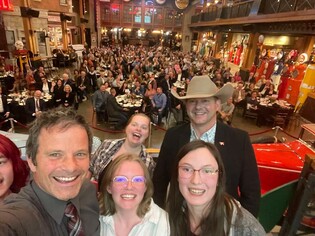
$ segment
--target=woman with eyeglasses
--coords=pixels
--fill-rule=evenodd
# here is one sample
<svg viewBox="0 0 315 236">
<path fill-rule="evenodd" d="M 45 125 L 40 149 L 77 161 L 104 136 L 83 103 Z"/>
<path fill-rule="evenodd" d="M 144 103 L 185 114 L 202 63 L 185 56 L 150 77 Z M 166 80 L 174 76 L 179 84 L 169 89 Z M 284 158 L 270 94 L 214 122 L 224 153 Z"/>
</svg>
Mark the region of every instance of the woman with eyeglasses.
<svg viewBox="0 0 315 236">
<path fill-rule="evenodd" d="M 156 205 L 153 201 L 152 197 L 153 191 L 153 185 L 147 168 L 143 161 L 135 154 L 122 154 L 109 163 L 100 175 L 99 181 L 100 199 L 100 206 L 101 214 L 100 218 L 101 230 L 101 236 L 114 236 L 121 235 L 136 236 L 140 235 L 161 236 L 170 235 L 167 213 Z"/>
<path fill-rule="evenodd" d="M 170 184 L 170 188 L 167 203 L 167 211 L 169 214 L 171 236 L 210 235 L 222 236 L 233 235 L 249 235 L 254 236 L 266 235 L 263 228 L 254 216 L 241 206 L 239 202 L 234 199 L 225 192 L 225 181 L 224 166 L 222 160 L 218 151 L 214 145 L 200 140 L 196 140 L 187 144 L 179 151 Z"/>
</svg>

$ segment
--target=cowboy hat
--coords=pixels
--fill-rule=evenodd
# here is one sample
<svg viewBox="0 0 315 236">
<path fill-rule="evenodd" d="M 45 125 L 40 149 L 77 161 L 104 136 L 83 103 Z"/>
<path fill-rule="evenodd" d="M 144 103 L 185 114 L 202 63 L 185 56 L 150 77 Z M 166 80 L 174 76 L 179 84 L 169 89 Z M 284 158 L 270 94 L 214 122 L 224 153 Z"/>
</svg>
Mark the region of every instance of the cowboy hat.
<svg viewBox="0 0 315 236">
<path fill-rule="evenodd" d="M 194 98 L 218 97 L 221 101 L 222 103 L 226 102 L 227 99 L 232 96 L 234 89 L 232 85 L 228 83 L 229 84 L 225 84 L 222 88 L 218 89 L 217 87 L 211 79 L 207 75 L 203 75 L 201 76 L 194 76 L 188 85 L 186 96 L 179 96 L 177 92 L 172 90 L 171 93 L 178 99 L 182 100 Z"/>
</svg>

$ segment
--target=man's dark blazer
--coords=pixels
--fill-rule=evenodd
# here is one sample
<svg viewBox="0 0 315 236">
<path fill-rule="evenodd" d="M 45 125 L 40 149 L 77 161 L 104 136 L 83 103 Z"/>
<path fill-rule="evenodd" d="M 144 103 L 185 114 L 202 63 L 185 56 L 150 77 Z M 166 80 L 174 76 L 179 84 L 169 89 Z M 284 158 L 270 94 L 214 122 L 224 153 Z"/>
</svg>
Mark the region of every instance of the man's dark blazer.
<svg viewBox="0 0 315 236">
<path fill-rule="evenodd" d="M 110 94 L 109 94 L 107 98 L 107 108 L 108 116 L 110 117 L 117 118 L 121 118 L 122 116 L 125 112 L 122 107 L 118 104 L 115 97 Z"/>
<path fill-rule="evenodd" d="M 252 213 L 256 217 L 258 213 L 260 197 L 260 184 L 257 165 L 254 152 L 248 135 L 245 131 L 228 126 L 218 121 L 217 124 L 215 138 L 215 145 L 218 149 L 223 160 L 226 176 L 226 189 L 228 193 L 240 202 L 242 206 Z M 153 177 L 154 189 L 154 200 L 159 206 L 164 207 L 167 188 L 171 177 L 171 173 L 175 171 L 174 166 L 177 154 L 180 148 L 190 141 L 190 136 L 191 132 L 189 123 L 174 127 L 166 132 L 160 151 Z"/>
<path fill-rule="evenodd" d="M 35 118 L 37 117 L 32 115 L 35 113 L 35 101 L 34 97 L 30 97 L 32 98 L 28 98 L 25 103 L 25 111 L 27 115 L 27 122 L 29 123 L 36 119 Z M 42 99 L 40 99 L 39 102 L 40 107 L 40 111 L 44 111 L 47 110 L 45 101 Z"/>
<path fill-rule="evenodd" d="M 9 105 L 8 104 L 6 95 L 2 94 L 0 95 L 2 100 L 3 110 L 4 110 L 2 114 L 1 112 L 0 115 L 4 115 L 5 113 L 11 111 L 9 109 Z"/>
</svg>

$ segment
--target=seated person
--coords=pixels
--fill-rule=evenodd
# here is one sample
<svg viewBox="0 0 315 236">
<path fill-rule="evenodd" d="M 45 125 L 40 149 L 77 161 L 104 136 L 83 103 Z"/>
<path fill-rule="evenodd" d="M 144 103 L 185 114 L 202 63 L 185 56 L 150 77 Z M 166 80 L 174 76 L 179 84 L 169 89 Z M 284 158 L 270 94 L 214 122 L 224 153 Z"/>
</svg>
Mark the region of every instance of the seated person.
<svg viewBox="0 0 315 236">
<path fill-rule="evenodd" d="M 245 98 L 246 94 L 244 87 L 244 85 L 243 81 L 239 81 L 237 84 L 237 86 L 234 91 L 233 94 L 233 104 L 234 102 L 235 106 L 240 107 L 244 107 L 246 102 Z"/>
<path fill-rule="evenodd" d="M 68 84 L 67 83 L 64 87 L 64 91 L 61 98 L 61 103 L 63 107 L 65 107 L 69 108 L 74 106 L 75 102 L 75 95 L 72 91 L 72 89 L 70 85 Z"/>
<path fill-rule="evenodd" d="M 152 100 L 151 99 L 152 107 L 152 113 L 157 113 L 158 117 L 157 124 L 160 125 L 161 123 L 162 117 L 165 115 L 167 107 L 166 108 L 167 102 L 167 96 L 162 92 L 162 88 L 158 86 L 156 96 L 155 94 Z"/>
<path fill-rule="evenodd" d="M 265 92 L 265 94 L 263 95 L 270 97 L 275 97 L 276 99 L 277 95 L 277 90 L 276 92 L 274 84 L 270 84 L 269 86 L 269 90 Z"/>
<path fill-rule="evenodd" d="M 37 117 L 41 115 L 42 111 L 46 111 L 47 110 L 45 101 L 42 99 L 41 98 L 41 92 L 40 90 L 36 90 L 34 93 L 34 96 L 27 99 L 25 103 L 25 111 L 27 115 L 27 122 L 30 123 L 36 119 Z"/>
<path fill-rule="evenodd" d="M 251 95 L 248 99 L 247 97 L 247 103 L 249 106 L 250 107 L 254 109 L 257 109 L 258 103 L 259 105 L 258 96 L 258 92 L 256 91 L 252 91 Z"/>
<path fill-rule="evenodd" d="M 98 148 L 92 156 L 89 169 L 93 179 L 98 180 L 100 174 L 108 164 L 112 161 L 118 156 L 122 154 L 129 153 L 134 154 L 140 157 L 146 165 L 151 175 L 153 174 L 155 163 L 151 156 L 147 153 L 145 148 L 144 143 L 150 134 L 150 118 L 142 113 L 135 113 L 129 120 L 127 125 L 125 129 L 125 137 L 121 139 L 108 139 L 104 140 L 102 144 Z"/>
<path fill-rule="evenodd" d="M 256 90 L 255 87 L 255 83 L 249 83 L 247 87 L 246 85 L 245 93 L 246 91 L 246 98 L 250 97 L 252 92 L 255 90 Z"/>
<path fill-rule="evenodd" d="M 0 181 L 1 185 L 0 192 L 0 206 L 2 203 L 4 198 L 11 193 L 18 193 L 22 187 L 24 187 L 27 181 L 29 174 L 29 170 L 27 164 L 21 159 L 21 155 L 20 151 L 17 147 L 11 140 L 4 136 L 0 134 Z"/>
<path fill-rule="evenodd" d="M 129 117 L 129 109 L 121 107 L 116 100 L 116 93 L 117 95 L 116 89 L 112 87 L 110 90 L 110 95 L 108 96 L 107 105 L 107 111 L 109 122 L 111 119 L 112 118 L 117 119 L 117 124 L 115 125 L 115 129 L 119 130 L 123 129 L 127 122 Z"/>
<path fill-rule="evenodd" d="M 54 106 L 57 107 L 61 104 L 62 104 L 62 96 L 64 92 L 64 88 L 63 83 L 61 79 L 57 79 L 57 81 L 55 82 L 53 81 L 52 83 L 53 87 L 52 85 L 53 100 Z"/>
<path fill-rule="evenodd" d="M 232 97 L 229 97 L 226 102 L 221 105 L 221 109 L 219 110 L 219 114 L 218 118 L 221 119 L 224 123 L 231 124 L 231 121 L 233 113 L 235 106 L 234 106 Z"/>
<path fill-rule="evenodd" d="M 232 79 L 232 82 L 237 83 L 241 81 L 242 81 L 242 79 L 240 75 L 240 71 L 236 71 L 235 74 Z"/>
<path fill-rule="evenodd" d="M 77 85 L 78 97 L 80 102 L 85 101 L 88 99 L 88 96 L 87 96 L 90 90 L 91 85 L 90 82 L 89 78 L 86 76 L 86 72 L 83 70 L 81 70 L 80 75 L 77 79 L 76 84 Z"/>
<path fill-rule="evenodd" d="M 263 97 L 267 96 L 269 93 L 271 83 L 272 84 L 270 79 L 266 79 L 264 83 L 260 86 L 259 91 L 260 95 Z"/>
<path fill-rule="evenodd" d="M 134 85 L 131 90 L 131 93 L 136 95 L 141 96 L 143 97 L 145 92 L 144 86 L 142 85 L 141 84 L 139 80 L 135 80 Z"/>
<path fill-rule="evenodd" d="M 51 94 L 53 90 L 52 87 L 52 83 L 48 81 L 46 76 L 44 76 L 41 78 L 42 84 L 41 82 L 41 86 L 39 90 L 40 90 L 45 94 Z"/>
<path fill-rule="evenodd" d="M 258 92 L 256 91 L 252 91 L 251 96 L 246 98 L 246 109 L 244 111 L 243 115 L 244 117 L 247 111 L 254 113 L 257 113 L 258 107 L 259 102 L 257 96 L 258 96 Z"/>
<path fill-rule="evenodd" d="M 100 223 L 101 229 L 100 236 L 130 235 L 149 235 L 151 236 L 170 235 L 168 219 L 166 212 L 155 204 L 152 199 L 153 191 L 153 184 L 150 177 L 148 169 L 138 156 L 134 154 L 128 154 L 126 153 L 118 156 L 106 167 L 100 176 L 99 182 L 100 196 Z"/>
</svg>

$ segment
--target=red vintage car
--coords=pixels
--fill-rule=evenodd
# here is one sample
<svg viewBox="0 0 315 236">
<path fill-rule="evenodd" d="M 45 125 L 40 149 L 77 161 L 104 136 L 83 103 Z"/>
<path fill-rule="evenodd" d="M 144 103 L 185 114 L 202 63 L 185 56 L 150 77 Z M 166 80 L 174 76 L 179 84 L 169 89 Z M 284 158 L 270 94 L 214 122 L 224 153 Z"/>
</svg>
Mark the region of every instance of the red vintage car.
<svg viewBox="0 0 315 236">
<path fill-rule="evenodd" d="M 261 194 L 262 194 L 260 211 L 259 215 L 259 219 L 267 231 L 271 230 L 280 220 L 296 190 L 297 183 L 300 177 L 306 155 L 315 155 L 315 124 L 303 124 L 301 127 L 301 131 L 298 139 L 290 142 L 274 143 L 257 143 L 253 144 L 259 171 L 261 186 Z M 310 203 L 315 201 L 314 197 L 309 200 L 308 207 L 304 213 L 301 223 L 302 226 L 313 233 L 315 230 L 315 204 Z"/>
<path fill-rule="evenodd" d="M 261 192 L 262 194 L 284 184 L 298 179 L 304 164 L 304 159 L 306 154 L 315 154 L 315 148 L 314 144 L 315 136 L 315 124 L 304 124 L 301 126 L 302 130 L 299 139 L 289 142 L 278 143 L 258 144 L 253 144 L 254 149 L 258 165 L 261 184 Z M 307 136 L 307 140 L 302 138 Z M 309 139 L 311 135 L 313 139 Z"/>
</svg>

